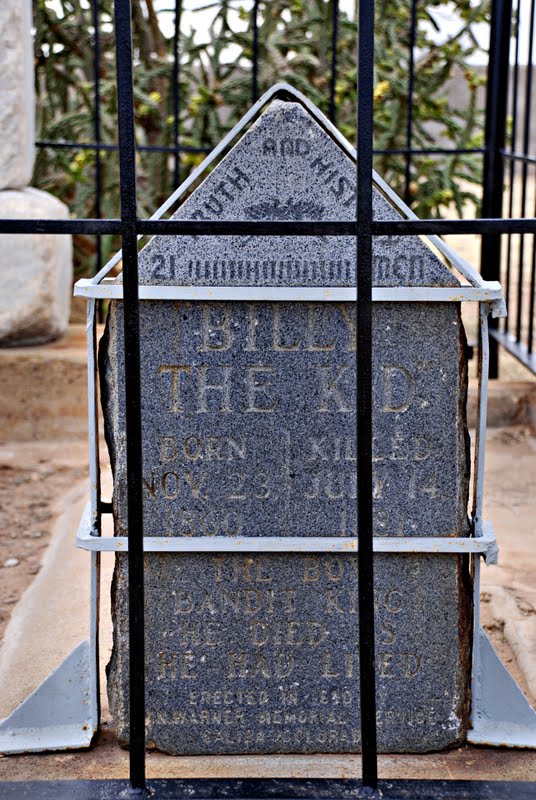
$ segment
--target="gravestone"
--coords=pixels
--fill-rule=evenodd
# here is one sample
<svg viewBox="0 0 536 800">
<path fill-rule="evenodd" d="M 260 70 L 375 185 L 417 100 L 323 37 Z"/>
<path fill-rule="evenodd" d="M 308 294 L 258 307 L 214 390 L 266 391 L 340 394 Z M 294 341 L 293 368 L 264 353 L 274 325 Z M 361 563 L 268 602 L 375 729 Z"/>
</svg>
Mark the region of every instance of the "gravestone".
<svg viewBox="0 0 536 800">
<path fill-rule="evenodd" d="M 140 307 L 145 535 L 168 537 L 356 536 L 356 317 L 353 303 L 142 301 Z M 360 749 L 356 554 L 301 553 L 148 553 L 145 560 L 146 592 L 147 736 L 149 744 L 171 754 L 355 752 Z M 468 446 L 465 413 L 466 382 L 465 339 L 458 303 L 375 303 L 373 311 L 374 536 L 467 536 Z M 467 557 L 453 555 L 383 554 L 375 557 L 379 750 L 386 752 L 421 752 L 453 746 L 466 738 L 469 705 L 471 598 Z M 275 100 L 176 213 L 177 219 L 355 219 L 355 164 L 300 103 Z M 160 237 L 153 238 L 140 255 L 140 283 L 162 285 L 355 286 L 355 240 L 351 237 Z M 105 429 L 114 474 L 115 535 L 128 535 L 126 516 L 125 424 L 123 376 L 122 302 L 113 301 L 99 354 Z M 376 238 L 373 262 L 374 286 L 458 286 L 458 280 L 419 238 Z M 120 741 L 129 742 L 127 558 L 118 554 L 112 593 L 114 644 L 107 675 L 110 707 Z M 376 219 L 398 218 L 394 208 L 375 189 L 374 212 Z"/>
</svg>

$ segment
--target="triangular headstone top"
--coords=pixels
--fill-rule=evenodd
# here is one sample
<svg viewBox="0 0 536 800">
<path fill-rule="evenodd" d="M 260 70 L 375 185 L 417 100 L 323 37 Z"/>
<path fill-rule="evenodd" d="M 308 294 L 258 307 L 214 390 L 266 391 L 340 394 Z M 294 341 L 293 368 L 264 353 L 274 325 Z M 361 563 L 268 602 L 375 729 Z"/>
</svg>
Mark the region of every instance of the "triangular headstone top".
<svg viewBox="0 0 536 800">
<path fill-rule="evenodd" d="M 172 217 L 181 220 L 314 220 L 350 221 L 356 218 L 356 169 L 353 161 L 300 103 L 275 99 L 267 109 Z M 159 236 L 152 239 L 139 255 L 140 284 L 182 285 L 331 286 L 353 286 L 356 281 L 355 239 L 351 237 L 185 237 Z M 458 286 L 459 281 L 419 237 L 376 237 L 374 241 L 373 276 L 375 286 Z M 374 217 L 379 220 L 400 219 L 400 215 L 375 188 L 373 198 Z"/>
</svg>

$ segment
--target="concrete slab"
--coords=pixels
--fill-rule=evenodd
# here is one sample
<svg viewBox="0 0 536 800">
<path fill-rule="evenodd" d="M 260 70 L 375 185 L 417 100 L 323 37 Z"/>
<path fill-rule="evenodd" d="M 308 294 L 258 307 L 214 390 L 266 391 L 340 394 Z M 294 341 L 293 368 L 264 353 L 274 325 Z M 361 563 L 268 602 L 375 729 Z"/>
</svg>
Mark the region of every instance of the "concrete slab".
<svg viewBox="0 0 536 800">
<path fill-rule="evenodd" d="M 497 638 L 503 637 L 511 649 L 516 663 L 506 665 L 518 669 L 521 675 L 513 673 L 532 703 L 536 700 L 536 545 L 535 531 L 536 509 L 536 437 L 527 425 L 488 431 L 488 451 L 486 465 L 484 516 L 493 522 L 499 545 L 499 564 L 482 570 L 483 613 L 493 621 L 492 640 L 497 648 Z"/>
<path fill-rule="evenodd" d="M 50 544 L 44 557 L 42 569 L 16 606 L 7 628 L 0 654 L 0 718 L 7 715 L 39 685 L 42 681 L 81 640 L 88 637 L 89 627 L 88 601 L 89 595 L 89 560 L 86 554 L 74 547 L 74 538 L 86 492 L 86 483 L 75 486 L 65 497 L 64 509 L 57 520 Z"/>
</svg>

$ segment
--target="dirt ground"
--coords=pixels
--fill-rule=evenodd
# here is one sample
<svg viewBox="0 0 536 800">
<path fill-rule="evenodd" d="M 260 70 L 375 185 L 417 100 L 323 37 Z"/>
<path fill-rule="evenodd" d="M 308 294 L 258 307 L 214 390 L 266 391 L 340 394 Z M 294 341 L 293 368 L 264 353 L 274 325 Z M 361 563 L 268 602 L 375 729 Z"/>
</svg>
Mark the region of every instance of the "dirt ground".
<svg viewBox="0 0 536 800">
<path fill-rule="evenodd" d="M 40 568 L 42 557 L 49 543 L 51 533 L 63 495 L 73 484 L 82 480 L 87 474 L 87 446 L 84 441 L 17 443 L 0 446 L 0 641 L 15 605 Z"/>
</svg>

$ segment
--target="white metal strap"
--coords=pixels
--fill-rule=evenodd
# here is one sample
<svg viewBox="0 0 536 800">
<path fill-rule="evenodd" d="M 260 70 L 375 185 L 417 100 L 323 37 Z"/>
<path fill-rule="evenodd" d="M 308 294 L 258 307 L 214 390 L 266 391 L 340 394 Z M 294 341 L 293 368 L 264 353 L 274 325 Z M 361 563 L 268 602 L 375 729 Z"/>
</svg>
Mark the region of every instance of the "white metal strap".
<svg viewBox="0 0 536 800">
<path fill-rule="evenodd" d="M 235 301 L 355 302 L 357 297 L 356 287 L 216 286 L 189 286 L 139 285 L 139 300 Z M 483 286 L 435 287 L 377 287 L 372 289 L 372 301 L 377 302 L 482 302 L 491 303 L 502 300 L 502 291 L 499 282 L 486 282 Z M 75 295 L 88 298 L 105 298 L 119 300 L 123 298 L 123 285 L 105 280 L 99 284 L 95 284 L 89 279 L 80 279 L 75 286 Z"/>
</svg>

